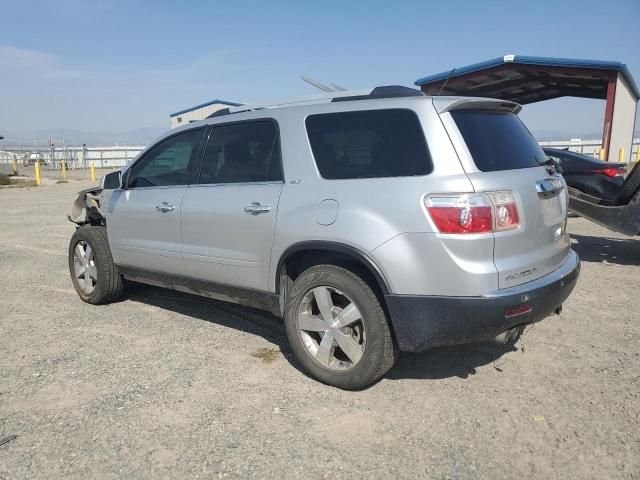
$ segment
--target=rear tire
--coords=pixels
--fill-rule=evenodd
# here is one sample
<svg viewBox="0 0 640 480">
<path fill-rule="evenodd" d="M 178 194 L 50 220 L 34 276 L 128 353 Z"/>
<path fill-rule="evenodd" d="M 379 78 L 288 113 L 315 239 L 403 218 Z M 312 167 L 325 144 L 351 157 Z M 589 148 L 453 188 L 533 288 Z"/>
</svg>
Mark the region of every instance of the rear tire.
<svg viewBox="0 0 640 480">
<path fill-rule="evenodd" d="M 82 300 L 91 304 L 103 304 L 111 302 L 121 297 L 124 291 L 124 279 L 118 272 L 112 258 L 108 242 L 106 227 L 100 226 L 85 226 L 77 228 L 71 239 L 69 249 L 69 267 L 73 285 L 76 291 Z"/>
<path fill-rule="evenodd" d="M 377 296 L 364 280 L 349 270 L 332 265 L 316 265 L 298 275 L 287 295 L 284 318 L 286 331 L 291 348 L 304 369 L 312 377 L 326 384 L 349 390 L 365 388 L 380 379 L 393 365 L 397 356 L 395 344 L 383 309 Z"/>
</svg>

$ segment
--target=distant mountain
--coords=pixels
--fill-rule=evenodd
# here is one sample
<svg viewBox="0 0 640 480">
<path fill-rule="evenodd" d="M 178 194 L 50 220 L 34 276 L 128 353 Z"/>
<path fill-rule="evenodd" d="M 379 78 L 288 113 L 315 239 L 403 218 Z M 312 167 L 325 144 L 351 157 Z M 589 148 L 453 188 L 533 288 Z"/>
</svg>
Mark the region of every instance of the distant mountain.
<svg viewBox="0 0 640 480">
<path fill-rule="evenodd" d="M 72 129 L 63 129 L 59 128 L 47 130 L 41 129 L 29 131 L 24 130 L 18 131 L 0 131 L 0 135 L 5 137 L 3 143 L 5 147 L 32 145 L 37 144 L 39 148 L 46 147 L 49 143 L 50 137 L 55 146 L 68 145 L 107 146 L 116 145 L 147 145 L 169 129 L 168 128 L 158 127 L 144 127 L 124 131 L 102 132 L 89 132 Z"/>
<path fill-rule="evenodd" d="M 545 130 L 541 130 L 531 129 L 534 136 L 538 141 L 561 141 L 568 140 L 572 138 L 578 138 L 584 140 L 602 140 L 602 132 L 564 132 Z M 640 137 L 640 129 L 634 132 L 633 138 L 636 139 Z"/>
<path fill-rule="evenodd" d="M 564 141 L 572 139 L 591 140 L 601 140 L 601 135 L 595 134 L 556 134 L 550 133 L 542 134 L 538 134 L 534 132 L 534 136 L 537 141 Z"/>
</svg>

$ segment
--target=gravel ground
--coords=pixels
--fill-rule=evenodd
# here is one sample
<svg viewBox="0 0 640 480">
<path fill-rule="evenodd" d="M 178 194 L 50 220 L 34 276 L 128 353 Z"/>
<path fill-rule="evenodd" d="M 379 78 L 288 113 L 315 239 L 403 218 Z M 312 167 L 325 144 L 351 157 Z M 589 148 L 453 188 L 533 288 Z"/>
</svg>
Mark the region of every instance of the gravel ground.
<svg viewBox="0 0 640 480">
<path fill-rule="evenodd" d="M 194 296 L 139 285 L 131 288 L 125 301 L 106 306 L 89 306 L 78 299 L 69 280 L 66 251 L 74 226 L 64 219 L 76 191 L 88 185 L 82 181 L 39 188 L 0 190 L 0 437 L 17 436 L 0 447 L 0 478 L 302 478 L 309 479 L 366 478 L 639 478 L 640 466 L 640 288 L 640 240 L 620 237 L 580 218 L 570 219 L 570 229 L 584 263 L 580 282 L 561 314 L 529 329 L 514 350 L 487 344 L 441 349 L 419 354 L 403 354 L 386 378 L 367 390 L 349 393 L 322 385 L 302 375 L 289 349 L 280 321 L 266 314 Z"/>
</svg>

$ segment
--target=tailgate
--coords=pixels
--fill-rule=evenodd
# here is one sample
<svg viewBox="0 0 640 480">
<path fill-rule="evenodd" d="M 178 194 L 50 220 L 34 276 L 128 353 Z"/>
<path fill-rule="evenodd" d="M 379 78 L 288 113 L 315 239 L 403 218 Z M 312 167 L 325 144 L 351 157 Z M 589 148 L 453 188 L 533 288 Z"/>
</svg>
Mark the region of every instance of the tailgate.
<svg viewBox="0 0 640 480">
<path fill-rule="evenodd" d="M 570 241 L 566 232 L 567 190 L 564 180 L 542 165 L 547 159 L 544 153 L 516 114 L 519 109 L 517 105 L 496 101 L 483 101 L 480 108 L 477 99 L 467 103 L 460 101 L 440 114 L 459 155 L 464 168 L 476 192 L 511 191 L 517 207 L 519 223 L 516 229 L 494 232 L 494 262 L 499 274 L 499 288 L 507 288 L 525 283 L 549 274 L 561 266 L 570 253 Z"/>
<path fill-rule="evenodd" d="M 499 273 L 499 288 L 505 288 L 525 283 L 553 272 L 566 260 L 570 250 L 570 240 L 566 231 L 567 191 L 562 180 L 555 178 L 553 183 L 561 183 L 561 188 L 545 192 L 541 191 L 551 178 L 543 167 L 498 172 L 471 173 L 468 175 L 477 191 L 511 190 L 515 198 L 520 218 L 520 225 L 517 229 L 494 233 L 494 262 Z"/>
</svg>

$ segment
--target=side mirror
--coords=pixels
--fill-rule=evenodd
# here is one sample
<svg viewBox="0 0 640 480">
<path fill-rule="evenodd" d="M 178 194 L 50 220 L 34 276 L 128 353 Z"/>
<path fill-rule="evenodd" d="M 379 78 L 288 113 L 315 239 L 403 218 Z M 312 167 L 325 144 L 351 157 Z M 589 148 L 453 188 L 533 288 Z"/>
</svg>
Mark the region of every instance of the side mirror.
<svg viewBox="0 0 640 480">
<path fill-rule="evenodd" d="M 102 182 L 102 190 L 113 190 L 122 188 L 122 180 L 121 171 L 116 171 L 118 172 L 113 172 L 108 174 L 103 177 Z"/>
</svg>

